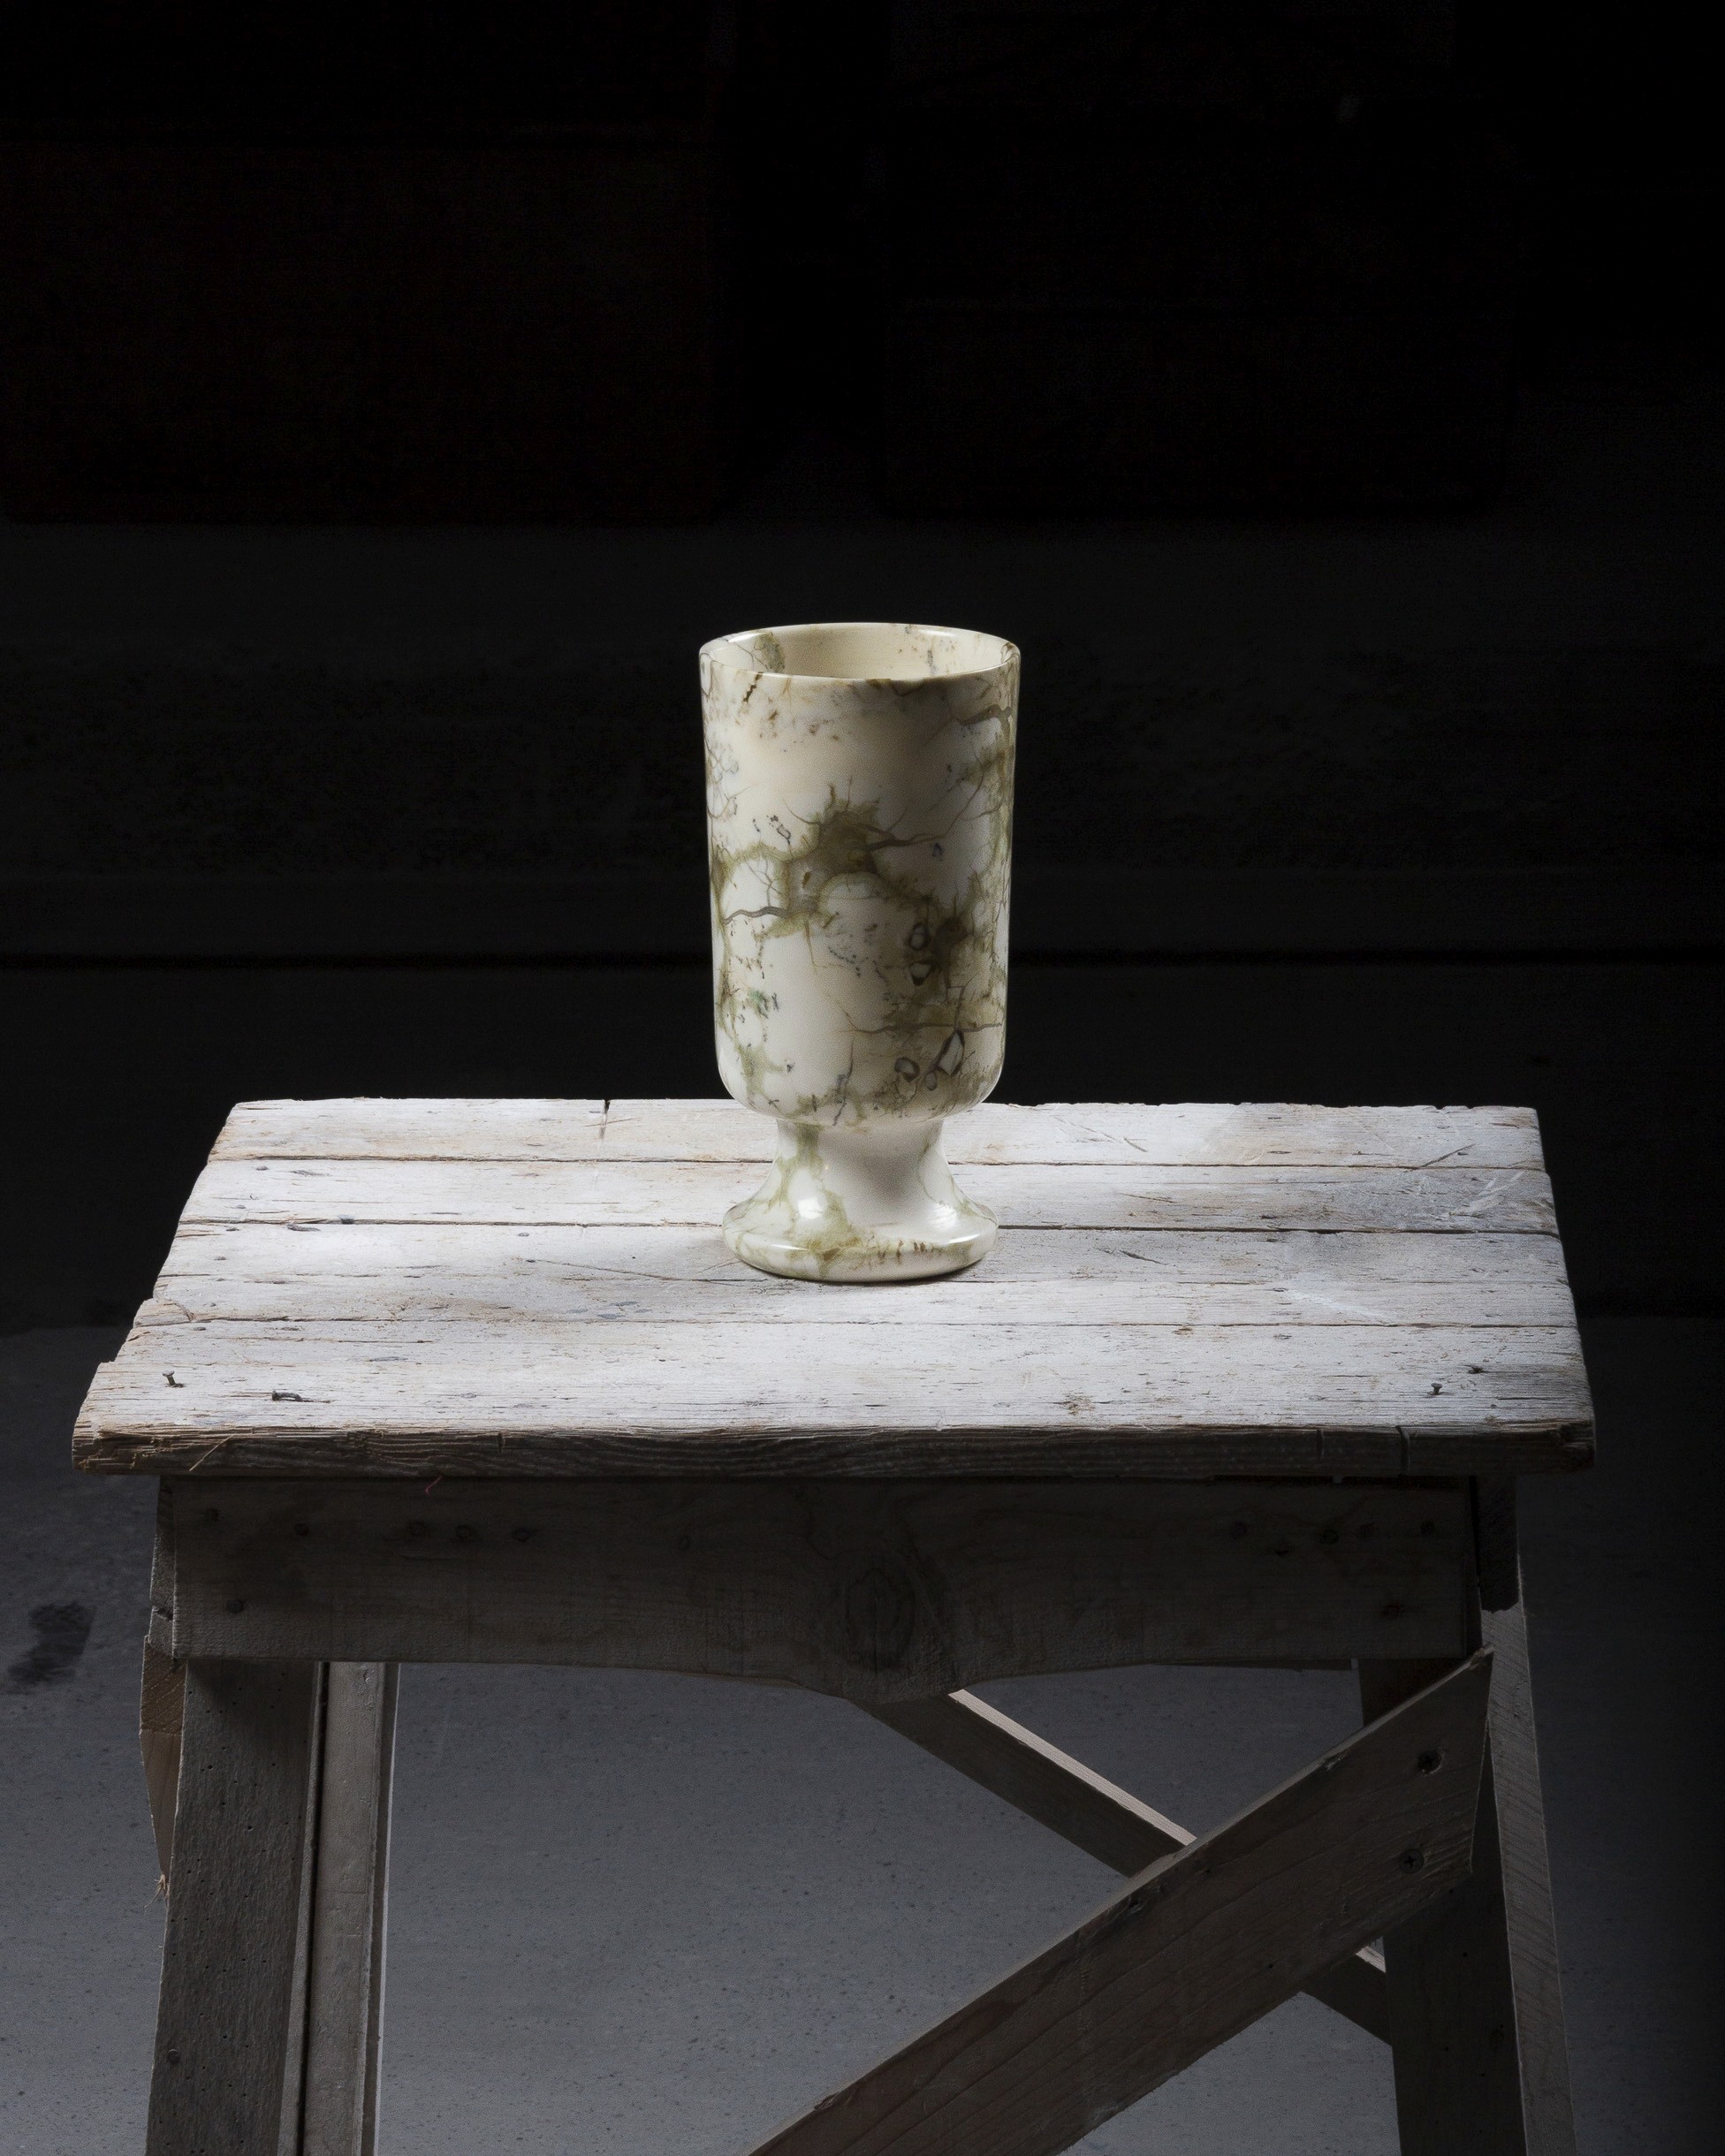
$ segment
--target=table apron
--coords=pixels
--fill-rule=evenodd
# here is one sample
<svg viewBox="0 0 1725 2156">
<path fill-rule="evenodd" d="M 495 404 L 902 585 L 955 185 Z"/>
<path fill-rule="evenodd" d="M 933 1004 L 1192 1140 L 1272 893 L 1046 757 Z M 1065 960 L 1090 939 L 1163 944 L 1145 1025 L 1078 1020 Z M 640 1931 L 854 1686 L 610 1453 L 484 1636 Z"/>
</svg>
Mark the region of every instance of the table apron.
<svg viewBox="0 0 1725 2156">
<path fill-rule="evenodd" d="M 1220 1482 L 1191 1484 L 962 1481 L 380 1483 L 199 1479 L 167 1484 L 172 1551 L 171 1613 L 157 1615 L 177 1659 L 534 1663 L 639 1668 L 794 1683 L 866 1703 L 925 1697 L 996 1678 L 1143 1663 L 1304 1664 L 1463 1656 L 1473 1646 L 1476 1552 L 1466 1485 Z"/>
</svg>

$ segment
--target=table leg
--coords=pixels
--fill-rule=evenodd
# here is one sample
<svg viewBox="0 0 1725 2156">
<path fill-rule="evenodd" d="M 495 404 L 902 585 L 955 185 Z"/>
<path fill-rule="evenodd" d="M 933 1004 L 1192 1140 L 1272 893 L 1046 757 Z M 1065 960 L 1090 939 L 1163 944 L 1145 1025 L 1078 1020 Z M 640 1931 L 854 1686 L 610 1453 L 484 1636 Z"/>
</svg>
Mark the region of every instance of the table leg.
<svg viewBox="0 0 1725 2156">
<path fill-rule="evenodd" d="M 149 1625 L 143 1652 L 139 1726 L 140 1747 L 157 1857 L 160 1887 L 165 1893 L 171 1867 L 174 1818 L 181 1752 L 185 1666 L 172 1657 L 173 1603 L 175 1595 L 173 1512 L 166 1484 L 158 1485 L 156 1532 L 151 1571 Z"/>
<path fill-rule="evenodd" d="M 153 2156 L 374 2156 L 395 1686 L 392 1665 L 193 1661 L 183 1665 L 184 1723 L 172 1839 L 172 1864 L 147 2149 Z"/>
<path fill-rule="evenodd" d="M 185 1666 L 147 1640 L 144 1647 L 141 1691 L 139 1737 L 148 1799 L 157 1856 L 161 1889 L 165 1893 L 171 1865 L 174 1818 L 181 1755 L 184 1703 Z"/>
<path fill-rule="evenodd" d="M 329 1665 L 315 1864 L 311 1901 L 300 2156 L 373 2156 L 376 2143 L 386 1922 L 388 1855 L 397 1679 L 393 1664 L 347 1663 Z"/>
<path fill-rule="evenodd" d="M 294 2042 L 322 1707 L 322 1670 L 313 1663 L 192 1661 L 185 1665 L 185 1719 L 147 2146 L 149 2156 L 279 2156 L 299 2079 Z"/>
<path fill-rule="evenodd" d="M 1402 2156 L 1574 2156 L 1575 2142 L 1523 1605 L 1481 1613 L 1482 1642 L 1494 1650 L 1487 1760 L 1482 1781 L 1471 1877 L 1385 1939 L 1389 2013 Z M 1432 1664 L 1361 1663 L 1364 1712 L 1372 1719 L 1432 1679 Z"/>
</svg>

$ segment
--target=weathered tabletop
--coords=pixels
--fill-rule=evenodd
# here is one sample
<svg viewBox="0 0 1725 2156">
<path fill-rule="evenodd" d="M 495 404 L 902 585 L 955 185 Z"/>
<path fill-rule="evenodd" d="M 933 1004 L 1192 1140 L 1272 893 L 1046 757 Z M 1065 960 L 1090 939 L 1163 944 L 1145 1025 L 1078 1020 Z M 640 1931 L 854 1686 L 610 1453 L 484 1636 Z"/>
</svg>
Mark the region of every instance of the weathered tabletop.
<svg viewBox="0 0 1725 2156">
<path fill-rule="evenodd" d="M 1500 1476 L 1585 1466 L 1592 1454 L 1591 1408 L 1534 1116 L 1529 1109 L 1101 1105 L 984 1107 L 952 1120 L 948 1149 L 967 1188 L 999 1216 L 997 1250 L 970 1274 L 914 1285 L 840 1287 L 750 1272 L 726 1253 L 716 1223 L 759 1179 L 773 1127 L 730 1101 L 338 1100 L 247 1104 L 235 1110 L 191 1196 L 154 1297 L 88 1395 L 74 1442 L 83 1469 L 169 1476 L 1006 1476 L 1097 1477 Z"/>
</svg>

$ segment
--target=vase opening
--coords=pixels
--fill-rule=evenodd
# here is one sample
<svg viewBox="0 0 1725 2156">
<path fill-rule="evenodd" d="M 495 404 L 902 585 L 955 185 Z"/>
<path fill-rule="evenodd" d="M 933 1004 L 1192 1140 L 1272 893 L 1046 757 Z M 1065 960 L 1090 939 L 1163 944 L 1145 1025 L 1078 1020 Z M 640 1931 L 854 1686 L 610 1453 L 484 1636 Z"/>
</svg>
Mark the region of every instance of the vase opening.
<svg viewBox="0 0 1725 2156">
<path fill-rule="evenodd" d="M 719 640 L 718 648 L 733 649 L 752 671 L 788 679 L 910 683 L 991 673 L 1003 666 L 1013 649 L 1003 639 L 984 633 L 899 623 L 840 622 L 794 626 L 743 633 Z"/>
</svg>

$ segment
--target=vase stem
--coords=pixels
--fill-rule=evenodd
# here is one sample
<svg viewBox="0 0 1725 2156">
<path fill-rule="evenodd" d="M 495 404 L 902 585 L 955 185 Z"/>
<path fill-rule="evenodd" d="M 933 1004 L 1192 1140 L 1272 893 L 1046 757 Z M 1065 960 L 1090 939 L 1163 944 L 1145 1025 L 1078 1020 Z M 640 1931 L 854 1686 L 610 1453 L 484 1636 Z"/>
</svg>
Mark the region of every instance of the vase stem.
<svg viewBox="0 0 1725 2156">
<path fill-rule="evenodd" d="M 882 1281 L 930 1277 L 965 1268 L 984 1256 L 996 1237 L 994 1217 L 958 1191 L 944 1153 L 944 1121 L 931 1119 L 909 1125 L 874 1124 L 846 1130 L 780 1120 L 774 1163 L 761 1189 L 726 1215 L 725 1234 L 727 1245 L 746 1262 L 770 1272 L 827 1281 Z"/>
</svg>

